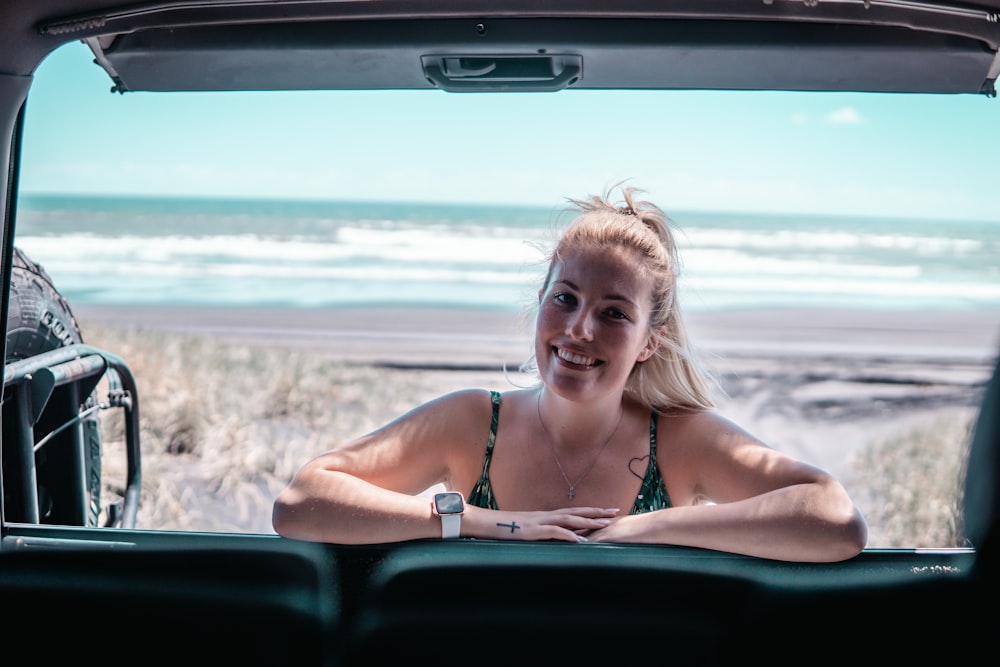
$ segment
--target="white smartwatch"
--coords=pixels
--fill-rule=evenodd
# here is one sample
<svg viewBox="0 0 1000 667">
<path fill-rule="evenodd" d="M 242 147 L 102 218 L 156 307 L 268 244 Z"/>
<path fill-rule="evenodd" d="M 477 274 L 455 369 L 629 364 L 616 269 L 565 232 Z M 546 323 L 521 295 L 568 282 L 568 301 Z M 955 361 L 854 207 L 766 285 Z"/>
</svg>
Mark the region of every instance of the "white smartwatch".
<svg viewBox="0 0 1000 667">
<path fill-rule="evenodd" d="M 442 539 L 458 538 L 461 533 L 461 518 L 465 508 L 464 498 L 460 492 L 442 492 L 434 495 L 432 505 L 433 513 L 441 518 Z"/>
</svg>

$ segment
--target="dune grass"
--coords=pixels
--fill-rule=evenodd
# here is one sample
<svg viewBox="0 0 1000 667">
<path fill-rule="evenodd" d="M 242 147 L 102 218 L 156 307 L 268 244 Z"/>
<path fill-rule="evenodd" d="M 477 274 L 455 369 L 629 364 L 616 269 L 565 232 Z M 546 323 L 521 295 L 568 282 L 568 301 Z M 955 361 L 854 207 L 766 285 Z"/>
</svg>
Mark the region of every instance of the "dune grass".
<svg viewBox="0 0 1000 667">
<path fill-rule="evenodd" d="M 341 440 L 363 434 L 438 392 L 421 374 L 342 364 L 318 358 L 300 350 L 233 345 L 220 339 L 147 331 L 88 326 L 87 343 L 113 352 L 127 362 L 137 384 L 143 483 L 137 527 L 171 530 L 188 530 L 270 532 L 270 508 L 275 495 L 305 461 L 340 444 Z M 124 432 L 121 411 L 103 413 L 104 479 L 108 502 L 120 494 L 125 475 Z"/>
<path fill-rule="evenodd" d="M 870 444 L 856 463 L 859 484 L 866 488 L 869 504 L 866 515 L 870 528 L 869 544 L 892 547 L 941 547 L 964 546 L 961 521 L 961 505 L 968 451 L 974 424 L 974 412 L 968 410 L 962 419 L 939 419 L 924 426 L 911 428 Z"/>
</svg>

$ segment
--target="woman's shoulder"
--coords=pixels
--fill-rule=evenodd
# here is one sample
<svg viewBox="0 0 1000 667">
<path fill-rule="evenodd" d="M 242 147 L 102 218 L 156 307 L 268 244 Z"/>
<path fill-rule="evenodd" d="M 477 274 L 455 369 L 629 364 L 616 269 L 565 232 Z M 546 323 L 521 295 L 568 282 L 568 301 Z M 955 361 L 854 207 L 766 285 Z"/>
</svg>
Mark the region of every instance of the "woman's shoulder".
<svg viewBox="0 0 1000 667">
<path fill-rule="evenodd" d="M 742 448 L 748 446 L 769 446 L 738 423 L 714 409 L 703 409 L 699 410 L 685 410 L 663 411 L 658 414 L 658 430 L 670 439 L 677 451 L 699 456 L 711 456 L 718 452 L 729 452 L 736 448 Z"/>
<path fill-rule="evenodd" d="M 484 388 L 464 388 L 449 392 L 431 400 L 426 405 L 448 410 L 491 411 L 494 404 L 499 405 L 503 398 L 512 392 L 505 392 Z"/>
<path fill-rule="evenodd" d="M 521 390 L 498 391 L 485 388 L 462 388 L 439 396 L 418 407 L 405 421 L 418 422 L 424 425 L 419 428 L 433 431 L 438 439 L 455 439 L 462 442 L 467 442 L 469 434 L 476 434 L 489 431 L 491 421 L 497 418 L 502 403 L 508 415 L 512 409 L 516 414 L 518 407 L 518 394 Z"/>
<path fill-rule="evenodd" d="M 481 415 L 502 411 L 507 414 L 513 413 L 518 414 L 525 410 L 527 405 L 534 405 L 534 395 L 538 388 L 518 388 L 503 390 L 484 388 L 466 388 L 453 391 L 436 399 L 444 409 L 450 413 L 454 411 L 462 411 L 477 418 Z"/>
<path fill-rule="evenodd" d="M 502 396 L 503 393 L 491 389 L 470 387 L 451 391 L 438 397 L 436 401 L 452 403 L 491 403 L 495 394 Z"/>
<path fill-rule="evenodd" d="M 658 424 L 675 432 L 698 433 L 743 432 L 742 428 L 732 420 L 714 409 L 683 409 L 675 408 L 655 411 Z"/>
<path fill-rule="evenodd" d="M 533 387 L 527 388 L 518 388 L 503 390 L 484 388 L 466 388 L 455 390 L 441 397 L 450 400 L 485 400 L 488 402 L 493 402 L 495 396 L 497 401 L 518 400 L 518 396 L 532 394 L 538 389 Z"/>
</svg>

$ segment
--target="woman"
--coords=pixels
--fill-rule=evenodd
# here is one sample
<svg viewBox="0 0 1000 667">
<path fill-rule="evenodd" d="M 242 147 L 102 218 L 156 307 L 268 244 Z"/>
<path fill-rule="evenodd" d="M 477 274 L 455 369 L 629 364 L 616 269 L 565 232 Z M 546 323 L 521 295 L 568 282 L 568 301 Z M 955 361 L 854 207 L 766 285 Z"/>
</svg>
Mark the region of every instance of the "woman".
<svg viewBox="0 0 1000 667">
<path fill-rule="evenodd" d="M 579 214 L 556 244 L 539 297 L 533 363 L 541 381 L 535 386 L 498 393 L 475 389 L 457 391 L 429 401 L 375 431 L 306 463 L 275 502 L 272 525 L 279 534 L 298 539 L 339 543 L 377 543 L 438 537 L 593 542 L 630 542 L 684 545 L 792 561 L 838 561 L 857 555 L 867 542 L 867 524 L 840 483 L 827 473 L 774 450 L 715 412 L 707 379 L 691 355 L 676 299 L 678 256 L 667 217 L 656 205 L 635 199 L 639 191 L 625 187 L 620 208 L 606 196 L 575 202 Z M 431 502 L 421 493 L 439 483 L 449 490 Z"/>
</svg>

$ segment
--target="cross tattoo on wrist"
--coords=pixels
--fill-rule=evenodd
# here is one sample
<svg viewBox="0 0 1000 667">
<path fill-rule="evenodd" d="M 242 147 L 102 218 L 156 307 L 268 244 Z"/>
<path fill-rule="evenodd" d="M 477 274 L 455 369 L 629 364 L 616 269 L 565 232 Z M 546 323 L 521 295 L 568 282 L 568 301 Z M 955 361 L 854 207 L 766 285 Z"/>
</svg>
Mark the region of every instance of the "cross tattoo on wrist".
<svg viewBox="0 0 1000 667">
<path fill-rule="evenodd" d="M 516 524 L 513 520 L 510 524 L 502 523 L 495 524 L 500 527 L 510 528 L 512 534 L 517 530 L 522 528 Z"/>
</svg>

